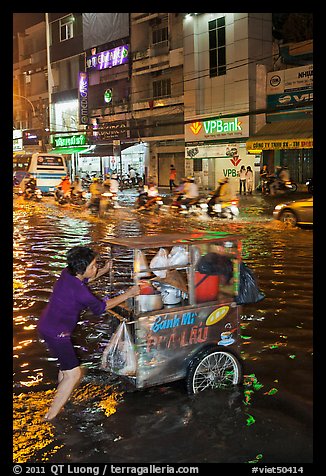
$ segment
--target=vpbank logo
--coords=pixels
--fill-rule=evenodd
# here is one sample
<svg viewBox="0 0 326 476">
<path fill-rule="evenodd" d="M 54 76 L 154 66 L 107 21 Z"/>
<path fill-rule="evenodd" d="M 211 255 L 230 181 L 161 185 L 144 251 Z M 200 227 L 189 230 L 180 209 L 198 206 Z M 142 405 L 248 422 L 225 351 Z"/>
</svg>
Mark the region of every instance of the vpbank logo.
<svg viewBox="0 0 326 476">
<path fill-rule="evenodd" d="M 196 135 L 199 133 L 202 128 L 202 124 L 199 122 L 194 122 L 190 127 L 191 131 Z"/>
<path fill-rule="evenodd" d="M 235 156 L 229 160 L 231 161 L 231 162 L 235 167 L 238 166 L 241 161 L 242 160 L 238 157 L 240 156 Z"/>
</svg>

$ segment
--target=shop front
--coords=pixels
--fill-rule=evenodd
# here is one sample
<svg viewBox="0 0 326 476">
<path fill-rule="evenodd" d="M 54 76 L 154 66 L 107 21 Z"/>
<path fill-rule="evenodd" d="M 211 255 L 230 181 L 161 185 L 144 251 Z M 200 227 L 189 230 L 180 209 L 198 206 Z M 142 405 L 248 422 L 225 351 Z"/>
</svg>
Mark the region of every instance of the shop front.
<svg viewBox="0 0 326 476">
<path fill-rule="evenodd" d="M 85 134 L 75 134 L 71 135 L 55 136 L 53 139 L 53 145 L 54 147 L 51 151 L 52 153 L 65 155 L 66 160 L 70 178 L 73 179 L 78 173 L 78 163 L 79 155 L 83 152 L 87 151 L 89 147 L 86 142 L 86 138 Z"/>
<path fill-rule="evenodd" d="M 123 175 L 128 173 L 130 167 L 133 167 L 135 171 L 141 175 L 143 175 L 145 166 L 146 146 L 144 143 L 139 144 L 134 142 L 130 143 L 123 143 L 118 140 L 113 140 L 111 143 L 94 145 L 89 147 L 86 152 L 80 153 L 77 166 L 78 174 L 82 176 L 86 174 L 93 175 L 102 176 L 106 174 L 116 173 L 120 175 Z"/>
<path fill-rule="evenodd" d="M 213 118 L 209 120 L 193 122 L 185 125 L 185 174 L 194 176 L 200 188 L 205 189 L 215 189 L 220 178 L 228 178 L 235 191 L 239 190 L 239 171 L 241 166 L 251 167 L 256 182 L 259 175 L 260 155 L 248 153 L 246 146 L 246 140 L 249 135 L 249 116 L 241 116 L 222 119 Z M 257 185 L 254 181 L 254 187 Z"/>
<path fill-rule="evenodd" d="M 262 164 L 266 164 L 270 173 L 274 173 L 276 166 L 287 166 L 290 172 L 291 179 L 300 184 L 305 183 L 307 179 L 313 177 L 313 121 L 310 117 L 306 119 L 296 119 L 273 122 L 269 123 L 264 126 L 254 135 L 250 137 L 246 143 L 247 150 L 262 152 Z"/>
</svg>

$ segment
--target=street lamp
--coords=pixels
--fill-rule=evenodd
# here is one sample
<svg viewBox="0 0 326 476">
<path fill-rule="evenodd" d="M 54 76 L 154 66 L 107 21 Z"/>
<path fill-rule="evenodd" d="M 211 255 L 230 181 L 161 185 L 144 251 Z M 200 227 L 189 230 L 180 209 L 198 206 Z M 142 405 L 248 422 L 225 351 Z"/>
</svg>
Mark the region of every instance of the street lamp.
<svg viewBox="0 0 326 476">
<path fill-rule="evenodd" d="M 14 93 L 13 92 L 13 96 L 15 96 L 24 99 L 29 103 L 32 108 L 33 112 L 33 116 L 34 118 L 36 117 L 36 113 L 35 108 L 33 104 L 27 97 Z M 40 148 L 41 146 L 41 151 L 46 151 L 46 149 L 44 137 L 44 130 L 42 126 L 42 136 L 39 142 Z"/>
<path fill-rule="evenodd" d="M 13 93 L 13 97 L 14 96 L 24 99 L 31 105 L 33 112 L 33 117 L 36 117 L 36 114 L 35 109 L 33 104 L 29 99 L 24 96 Z"/>
</svg>

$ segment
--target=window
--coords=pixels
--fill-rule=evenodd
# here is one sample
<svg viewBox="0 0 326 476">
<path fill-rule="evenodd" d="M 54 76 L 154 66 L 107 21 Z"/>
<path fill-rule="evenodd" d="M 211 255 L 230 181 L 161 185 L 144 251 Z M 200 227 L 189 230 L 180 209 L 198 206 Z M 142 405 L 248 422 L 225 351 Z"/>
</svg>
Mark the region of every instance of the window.
<svg viewBox="0 0 326 476">
<path fill-rule="evenodd" d="M 202 158 L 195 158 L 193 162 L 193 171 L 196 172 L 202 172 Z"/>
<path fill-rule="evenodd" d="M 73 38 L 73 27 L 74 17 L 71 15 L 60 20 L 60 40 L 61 42 L 71 38 Z"/>
<path fill-rule="evenodd" d="M 154 81 L 153 84 L 153 98 L 160 98 L 164 97 L 171 96 L 171 80 L 169 79 L 165 79 L 163 80 Z"/>
<path fill-rule="evenodd" d="M 168 27 L 163 27 L 165 28 L 155 29 L 152 32 L 152 44 L 155 45 L 162 43 L 167 43 L 168 39 Z"/>
<path fill-rule="evenodd" d="M 226 44 L 225 21 L 225 17 L 217 19 L 208 22 L 209 32 L 209 67 L 210 77 L 214 77 L 226 74 Z"/>
</svg>

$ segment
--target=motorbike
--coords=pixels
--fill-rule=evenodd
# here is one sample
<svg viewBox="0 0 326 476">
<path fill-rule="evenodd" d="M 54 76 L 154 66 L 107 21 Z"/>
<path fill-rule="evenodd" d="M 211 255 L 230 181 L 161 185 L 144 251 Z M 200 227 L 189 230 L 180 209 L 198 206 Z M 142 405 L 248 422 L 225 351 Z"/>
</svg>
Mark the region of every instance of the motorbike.
<svg viewBox="0 0 326 476">
<path fill-rule="evenodd" d="M 271 187 L 270 189 L 271 184 L 277 182 L 276 192 L 287 193 L 295 192 L 297 189 L 297 184 L 293 181 L 292 180 L 286 181 L 282 181 L 276 177 L 274 176 L 268 176 L 270 177 L 266 177 L 263 181 L 263 194 L 267 195 L 271 193 Z"/>
<path fill-rule="evenodd" d="M 61 189 L 61 187 L 56 187 L 54 194 L 54 198 L 56 202 L 60 205 L 65 205 L 69 203 L 70 203 L 70 194 L 68 195 L 64 195 Z"/>
<path fill-rule="evenodd" d="M 239 200 L 235 199 L 228 201 L 224 201 L 217 203 L 212 198 L 208 198 L 207 203 L 207 212 L 208 216 L 212 217 L 232 219 L 236 218 L 239 214 L 239 210 L 238 206 Z"/>
<path fill-rule="evenodd" d="M 131 178 L 127 175 L 125 175 L 119 180 L 120 186 L 120 190 L 122 191 L 124 189 L 129 189 L 133 188 L 133 182 Z"/>
<path fill-rule="evenodd" d="M 198 197 L 192 199 L 186 203 L 184 201 L 184 196 L 182 192 L 178 192 L 172 197 L 172 202 L 170 206 L 171 211 L 175 213 L 183 215 L 194 214 L 199 214 L 197 213 L 206 208 L 204 203 L 202 199 Z"/>
<path fill-rule="evenodd" d="M 23 192 L 23 196 L 24 200 L 30 200 L 34 201 L 39 202 L 43 199 L 43 195 L 41 190 L 37 188 L 33 189 L 28 189 Z M 26 193 L 29 191 L 31 193 Z"/>
<path fill-rule="evenodd" d="M 100 195 L 99 206 L 98 213 L 99 211 L 99 216 L 103 216 L 106 212 L 113 209 L 118 208 L 118 197 L 116 193 L 110 191 L 106 191 Z"/>
<path fill-rule="evenodd" d="M 79 191 L 76 193 L 72 193 L 69 200 L 71 204 L 77 206 L 81 206 L 86 205 L 87 201 L 86 191 Z"/>
<path fill-rule="evenodd" d="M 158 195 L 155 197 L 150 197 L 148 196 L 148 192 L 146 190 L 142 190 L 139 194 L 136 201 L 135 205 L 137 210 L 143 210 L 148 211 L 159 210 L 163 204 L 163 202 L 162 197 Z M 148 207 L 146 207 L 146 203 L 153 198 L 156 198 L 152 202 Z"/>
<path fill-rule="evenodd" d="M 313 180 L 314 179 L 310 178 L 306 181 L 306 185 L 307 187 L 308 193 L 313 194 Z"/>
</svg>

